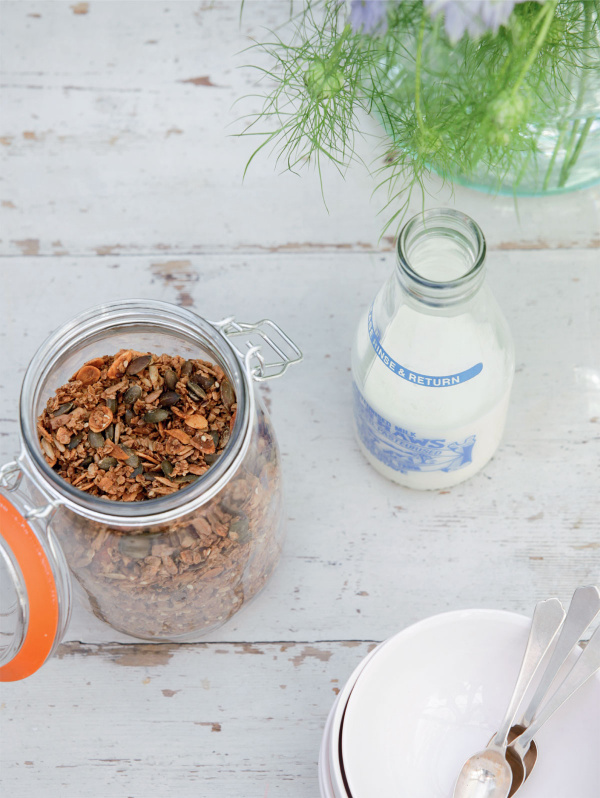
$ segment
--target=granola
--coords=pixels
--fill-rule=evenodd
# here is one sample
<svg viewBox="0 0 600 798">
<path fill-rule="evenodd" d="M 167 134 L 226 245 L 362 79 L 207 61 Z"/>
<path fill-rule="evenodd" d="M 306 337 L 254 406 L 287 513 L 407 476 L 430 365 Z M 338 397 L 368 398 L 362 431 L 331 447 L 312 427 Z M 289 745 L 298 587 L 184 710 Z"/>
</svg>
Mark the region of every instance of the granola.
<svg viewBox="0 0 600 798">
<path fill-rule="evenodd" d="M 279 558 L 282 540 L 282 499 L 279 455 L 268 418 L 259 405 L 254 416 L 250 444 L 243 461 L 218 494 L 195 510 L 185 511 L 173 522 L 123 528 L 92 521 L 63 506 L 51 522 L 74 575 L 86 591 L 95 614 L 120 631 L 146 639 L 169 639 L 200 634 L 221 625 L 264 586 Z M 52 397 L 39 421 L 41 444 L 48 463 L 63 477 L 87 493 L 119 501 L 139 501 L 174 492 L 205 472 L 226 447 L 237 407 L 231 384 L 218 366 L 202 361 L 127 352 L 85 363 L 74 377 Z"/>
<path fill-rule="evenodd" d="M 121 349 L 116 355 L 99 357 L 83 365 L 68 383 L 58 388 L 37 421 L 40 445 L 49 465 L 69 483 L 88 494 L 116 501 L 141 501 L 174 493 L 202 476 L 219 457 L 227 445 L 235 419 L 237 406 L 235 394 L 230 382 L 219 366 L 203 360 L 188 360 L 163 354 L 159 356 Z"/>
</svg>

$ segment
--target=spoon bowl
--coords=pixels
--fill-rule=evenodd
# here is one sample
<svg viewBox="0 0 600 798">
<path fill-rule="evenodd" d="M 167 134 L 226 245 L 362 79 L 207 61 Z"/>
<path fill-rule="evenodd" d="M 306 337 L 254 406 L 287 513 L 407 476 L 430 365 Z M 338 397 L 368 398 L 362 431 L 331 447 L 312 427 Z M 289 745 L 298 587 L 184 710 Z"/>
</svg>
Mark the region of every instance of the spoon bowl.
<svg viewBox="0 0 600 798">
<path fill-rule="evenodd" d="M 513 774 L 513 782 L 508 797 L 511 798 L 516 792 L 519 786 L 521 767 L 521 762 L 510 747 L 506 750 L 506 757 L 511 767 Z M 533 739 L 523 759 L 525 770 L 522 781 L 527 780 L 537 760 L 538 754 L 537 745 Z M 516 723 L 511 728 L 507 739 L 509 745 L 520 735 L 525 731 L 525 727 Z M 489 745 L 495 737 L 492 737 L 487 745 Z"/>
<path fill-rule="evenodd" d="M 507 760 L 503 750 L 494 748 L 488 748 L 471 756 L 465 763 L 457 780 L 454 794 L 455 798 L 508 798 L 513 780 L 513 774 L 511 766 Z"/>
</svg>

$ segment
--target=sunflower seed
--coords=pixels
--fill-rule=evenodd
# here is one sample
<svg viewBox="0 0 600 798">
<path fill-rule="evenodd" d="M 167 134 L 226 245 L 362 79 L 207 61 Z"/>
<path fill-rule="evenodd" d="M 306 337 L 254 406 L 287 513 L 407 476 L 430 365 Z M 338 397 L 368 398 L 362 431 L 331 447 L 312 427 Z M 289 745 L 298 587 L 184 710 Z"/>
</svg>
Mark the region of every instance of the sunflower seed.
<svg viewBox="0 0 600 798">
<path fill-rule="evenodd" d="M 157 365 L 151 365 L 148 370 L 150 379 L 155 390 L 160 384 L 160 377 Z"/>
</svg>

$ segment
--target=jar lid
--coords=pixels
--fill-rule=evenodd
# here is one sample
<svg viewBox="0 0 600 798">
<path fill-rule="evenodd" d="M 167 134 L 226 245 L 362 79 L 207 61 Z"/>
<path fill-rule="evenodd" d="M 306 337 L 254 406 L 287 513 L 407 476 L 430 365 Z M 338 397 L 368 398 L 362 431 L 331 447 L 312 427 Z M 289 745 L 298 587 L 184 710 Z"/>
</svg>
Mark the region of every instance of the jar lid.
<svg viewBox="0 0 600 798">
<path fill-rule="evenodd" d="M 61 637 L 69 614 L 70 598 L 65 564 L 60 553 L 47 536 L 44 523 L 30 516 L 24 503 L 17 494 L 9 500 L 4 492 L 0 491 L 0 656 L 0 681 L 16 681 L 27 677 L 37 671 L 46 661 Z"/>
</svg>

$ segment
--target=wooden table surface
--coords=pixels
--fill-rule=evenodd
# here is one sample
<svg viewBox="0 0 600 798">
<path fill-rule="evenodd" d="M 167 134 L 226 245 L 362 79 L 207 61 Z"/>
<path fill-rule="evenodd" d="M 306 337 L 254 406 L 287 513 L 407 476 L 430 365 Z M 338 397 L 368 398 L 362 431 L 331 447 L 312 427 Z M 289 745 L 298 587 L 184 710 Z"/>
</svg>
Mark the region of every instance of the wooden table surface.
<svg viewBox="0 0 600 798">
<path fill-rule="evenodd" d="M 316 761 L 323 725 L 336 693 L 372 645 L 420 619 L 455 608 L 488 607 L 530 613 L 536 601 L 554 594 L 567 602 L 575 586 L 599 581 L 600 319 L 599 188 L 557 197 L 514 200 L 431 183 L 427 206 L 452 205 L 476 217 L 489 241 L 489 280 L 514 332 L 517 350 L 517 370 L 505 438 L 496 456 L 478 476 L 450 491 L 419 493 L 399 488 L 380 477 L 361 458 L 351 428 L 349 348 L 357 319 L 393 266 L 392 242 L 379 239 L 381 197 L 371 197 L 374 181 L 362 167 L 326 177 L 329 215 L 323 207 L 317 177 L 278 174 L 272 159 L 259 157 L 243 183 L 241 174 L 254 142 L 237 136 L 241 114 L 258 108 L 257 99 L 236 100 L 258 90 L 245 46 L 285 20 L 289 3 L 248 0 L 240 23 L 238 2 L 5 2 L 1 4 L 2 63 L 1 116 L 0 463 L 18 452 L 17 403 L 23 372 L 36 349 L 56 326 L 93 304 L 131 296 L 165 299 L 213 319 L 232 314 L 244 322 L 273 317 L 304 350 L 305 362 L 261 389 L 273 416 L 283 456 L 287 498 L 287 538 L 279 569 L 258 599 L 221 629 L 196 643 L 166 645 L 134 644 L 77 606 L 59 653 L 26 682 L 2 685 L 0 700 L 3 795 L 24 798 L 171 798 L 306 798 L 318 796 Z"/>
</svg>

